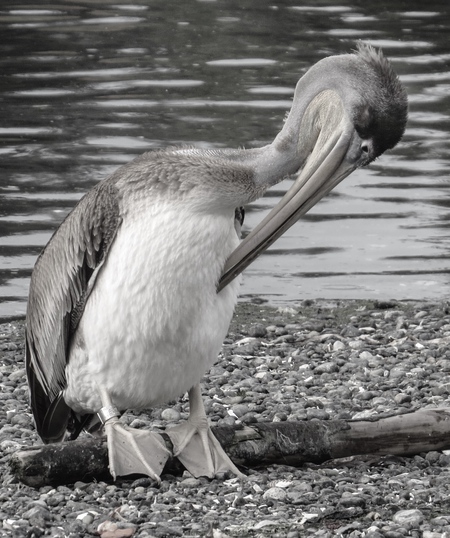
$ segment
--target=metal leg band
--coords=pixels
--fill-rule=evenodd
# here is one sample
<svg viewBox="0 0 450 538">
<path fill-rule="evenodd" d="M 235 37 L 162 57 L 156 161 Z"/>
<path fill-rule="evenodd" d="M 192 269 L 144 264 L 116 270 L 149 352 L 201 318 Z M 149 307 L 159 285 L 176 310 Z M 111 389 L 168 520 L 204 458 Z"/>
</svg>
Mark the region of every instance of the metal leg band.
<svg viewBox="0 0 450 538">
<path fill-rule="evenodd" d="M 103 425 L 106 421 L 112 418 L 121 416 L 118 410 L 115 406 L 111 405 L 103 407 L 102 407 L 97 414 Z"/>
</svg>

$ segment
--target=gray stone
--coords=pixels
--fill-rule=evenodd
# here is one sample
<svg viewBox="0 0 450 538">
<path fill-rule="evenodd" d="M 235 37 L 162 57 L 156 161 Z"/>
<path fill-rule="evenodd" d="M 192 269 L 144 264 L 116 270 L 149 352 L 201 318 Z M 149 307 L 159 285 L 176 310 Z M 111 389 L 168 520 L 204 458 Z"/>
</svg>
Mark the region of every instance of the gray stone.
<svg viewBox="0 0 450 538">
<path fill-rule="evenodd" d="M 251 325 L 248 331 L 249 336 L 251 337 L 258 338 L 266 336 L 267 332 L 266 328 L 264 325 L 260 324 L 253 324 L 255 325 Z"/>
<path fill-rule="evenodd" d="M 267 500 L 267 499 L 281 501 L 285 501 L 287 497 L 287 493 L 286 492 L 283 488 L 277 487 L 272 487 L 267 490 L 263 493 L 263 498 Z"/>
<path fill-rule="evenodd" d="M 398 524 L 402 526 L 406 526 L 409 528 L 417 528 L 421 524 L 424 519 L 423 513 L 417 509 L 411 509 L 407 510 L 402 510 L 395 513 L 393 517 L 393 521 Z"/>
<path fill-rule="evenodd" d="M 181 416 L 180 412 L 173 408 L 165 408 L 161 413 L 161 419 L 168 422 L 175 422 L 180 420 Z"/>
<path fill-rule="evenodd" d="M 320 364 L 315 368 L 314 373 L 318 374 L 339 372 L 339 368 L 338 365 L 334 362 L 325 362 L 321 364 Z"/>
</svg>

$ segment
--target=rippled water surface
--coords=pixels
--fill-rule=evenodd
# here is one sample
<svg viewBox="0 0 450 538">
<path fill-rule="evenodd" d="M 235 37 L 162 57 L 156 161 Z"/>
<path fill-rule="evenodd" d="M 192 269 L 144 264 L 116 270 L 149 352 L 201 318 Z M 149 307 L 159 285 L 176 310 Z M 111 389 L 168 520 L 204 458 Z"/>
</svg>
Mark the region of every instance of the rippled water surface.
<svg viewBox="0 0 450 538">
<path fill-rule="evenodd" d="M 255 147 L 269 143 L 280 129 L 298 78 L 311 64 L 328 55 L 350 51 L 361 38 L 383 48 L 406 86 L 410 99 L 410 119 L 401 145 L 368 167 L 351 175 L 246 271 L 241 295 L 256 294 L 282 305 L 307 298 L 342 298 L 417 299 L 446 297 L 450 276 L 449 198 L 450 158 L 450 8 L 447 1 L 346 1 L 339 3 L 321 0 L 264 2 L 259 0 L 175 1 L 148 0 L 126 1 L 89 0 L 42 2 L 3 0 L 0 7 L 0 165 L 0 318 L 24 315 L 30 275 L 36 257 L 62 219 L 84 193 L 120 165 L 146 150 L 177 144 L 188 144 L 204 148 Z M 287 180 L 247 209 L 246 230 L 253 228 L 289 185 Z"/>
</svg>

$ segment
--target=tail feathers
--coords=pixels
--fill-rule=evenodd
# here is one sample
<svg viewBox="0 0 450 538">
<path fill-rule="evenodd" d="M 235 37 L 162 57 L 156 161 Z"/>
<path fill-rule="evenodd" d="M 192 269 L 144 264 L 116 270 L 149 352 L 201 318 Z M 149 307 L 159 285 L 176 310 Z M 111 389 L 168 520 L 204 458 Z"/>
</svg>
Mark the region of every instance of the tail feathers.
<svg viewBox="0 0 450 538">
<path fill-rule="evenodd" d="M 44 424 L 47 412 L 51 406 L 51 401 L 47 393 L 39 382 L 33 368 L 31 366 L 29 362 L 27 365 L 27 374 L 30 391 L 30 403 L 34 418 L 37 431 L 39 435 L 44 442 L 50 442 L 45 440 Z"/>
<path fill-rule="evenodd" d="M 69 439 L 71 441 L 77 439 L 81 432 L 84 430 L 90 433 L 98 429 L 97 424 L 102 428 L 102 423 L 97 419 L 97 415 L 90 414 L 79 416 L 72 412 L 71 419 L 68 429 L 70 434 Z"/>
<path fill-rule="evenodd" d="M 39 435 L 44 443 L 48 444 L 63 441 L 67 430 L 70 434 L 70 440 L 76 439 L 80 433 L 91 421 L 93 415 L 77 416 L 64 400 L 62 392 L 52 401 L 49 396 L 40 383 L 30 362 L 31 361 L 27 361 L 27 374 L 30 391 L 30 403 L 35 421 L 36 428 Z"/>
<path fill-rule="evenodd" d="M 38 431 L 42 439 L 46 444 L 58 442 L 63 440 L 65 436 L 72 411 L 65 401 L 61 392 L 50 404 L 44 417 L 40 431 Z"/>
<path fill-rule="evenodd" d="M 89 414 L 83 415 L 76 414 L 66 403 L 61 393 L 49 406 L 43 421 L 40 433 L 41 438 L 46 444 L 51 443 L 59 442 L 65 439 L 71 441 L 77 439 L 81 432 L 85 430 L 90 432 L 92 427 L 95 429 L 95 419 L 96 415 Z M 66 433 L 70 434 L 66 439 Z"/>
</svg>

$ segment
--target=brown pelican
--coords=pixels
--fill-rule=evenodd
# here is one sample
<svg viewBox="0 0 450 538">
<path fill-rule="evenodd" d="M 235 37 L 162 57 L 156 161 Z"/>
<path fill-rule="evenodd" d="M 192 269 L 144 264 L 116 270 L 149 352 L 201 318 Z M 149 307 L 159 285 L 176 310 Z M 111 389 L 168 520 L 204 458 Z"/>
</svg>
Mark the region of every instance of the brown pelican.
<svg viewBox="0 0 450 538">
<path fill-rule="evenodd" d="M 246 265 L 354 169 L 366 165 L 401 140 L 407 117 L 407 96 L 383 53 L 361 43 L 355 53 L 325 58 L 312 67 L 298 82 L 291 110 L 280 133 L 271 144 L 257 150 L 225 150 L 171 149 L 146 153 L 121 168 L 86 194 L 60 226 L 38 259 L 32 275 L 27 315 L 27 366 L 32 408 L 38 433 L 45 442 L 62 441 L 70 431 L 73 439 L 96 413 L 105 425 L 112 476 L 141 472 L 158 480 L 169 451 L 158 433 L 128 428 L 119 418 L 126 409 L 144 409 L 172 400 L 189 391 L 190 415 L 187 422 L 166 431 L 173 444 L 173 452 L 192 474 L 212 476 L 226 470 L 241 475 L 210 431 L 201 398 L 200 379 L 215 360 L 228 329 L 238 293 L 238 275 Z M 240 245 L 235 225 L 235 210 L 261 196 L 270 187 L 292 174 L 297 180 L 273 211 Z"/>
</svg>

